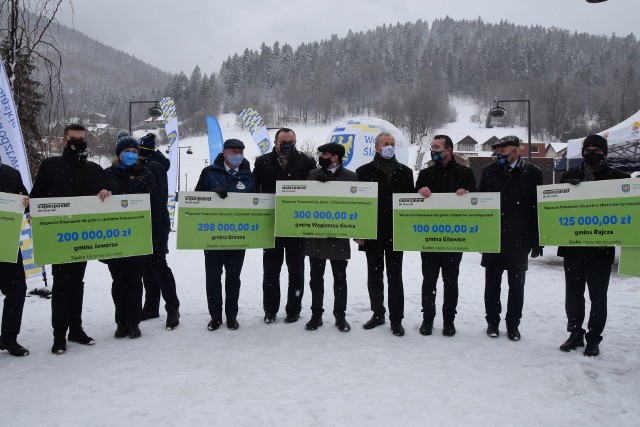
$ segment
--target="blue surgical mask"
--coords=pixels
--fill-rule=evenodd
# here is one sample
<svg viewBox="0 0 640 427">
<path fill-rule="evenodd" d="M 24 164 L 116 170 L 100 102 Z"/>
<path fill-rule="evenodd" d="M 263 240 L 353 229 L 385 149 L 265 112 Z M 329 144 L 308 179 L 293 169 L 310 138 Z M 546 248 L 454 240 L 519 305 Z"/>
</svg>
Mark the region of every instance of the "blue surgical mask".
<svg viewBox="0 0 640 427">
<path fill-rule="evenodd" d="M 508 155 L 500 154 L 496 154 L 497 162 L 500 166 L 506 166 L 509 162 L 508 157 L 510 156 Z"/>
<path fill-rule="evenodd" d="M 386 159 L 390 159 L 394 157 L 395 155 L 395 150 L 394 146 L 388 145 L 381 148 L 381 156 Z"/>
<path fill-rule="evenodd" d="M 124 165 L 129 166 L 134 165 L 138 160 L 138 153 L 129 151 L 126 151 L 121 154 L 121 161 Z"/>
<path fill-rule="evenodd" d="M 445 152 L 443 151 L 438 152 L 434 151 L 431 151 L 431 157 L 434 162 L 438 163 L 442 161 L 442 154 Z"/>
<path fill-rule="evenodd" d="M 240 166 L 244 158 L 243 154 L 228 154 L 226 158 L 227 161 L 234 169 Z"/>
</svg>

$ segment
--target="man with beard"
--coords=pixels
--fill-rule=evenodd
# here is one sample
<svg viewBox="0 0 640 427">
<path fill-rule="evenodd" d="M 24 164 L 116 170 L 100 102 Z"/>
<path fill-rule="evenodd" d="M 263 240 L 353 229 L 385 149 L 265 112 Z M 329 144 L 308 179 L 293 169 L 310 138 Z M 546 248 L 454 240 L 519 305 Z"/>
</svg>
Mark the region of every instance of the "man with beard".
<svg viewBox="0 0 640 427">
<path fill-rule="evenodd" d="M 32 198 L 89 196 L 104 192 L 104 176 L 102 166 L 87 160 L 87 142 L 88 130 L 81 124 L 69 124 L 64 129 L 64 147 L 62 155 L 46 159 L 40 165 L 31 193 Z M 54 340 L 51 353 L 58 355 L 65 353 L 66 349 L 67 329 L 69 341 L 85 345 L 92 345 L 96 342 L 84 332 L 82 325 L 82 311 L 86 262 L 69 263 L 52 265 L 53 284 L 52 289 L 52 321 Z"/>
<path fill-rule="evenodd" d="M 567 318 L 567 330 L 571 335 L 560 347 L 561 351 L 569 352 L 583 346 L 585 336 L 587 343 L 584 352 L 585 356 L 594 357 L 599 355 L 599 344 L 602 340 L 602 333 L 605 326 L 607 314 L 607 294 L 612 265 L 614 261 L 615 247 L 558 247 L 558 256 L 564 257 L 565 285 L 565 307 Z M 577 168 L 571 169 L 563 174 L 560 182 L 578 185 L 582 182 L 629 178 L 629 174 L 611 168 L 606 161 L 608 150 L 607 140 L 599 135 L 589 135 L 583 142 L 582 151 L 583 163 Z M 585 283 L 588 288 L 591 305 L 586 335 L 582 326 L 585 315 Z"/>
<path fill-rule="evenodd" d="M 462 257 L 462 252 L 421 252 L 423 281 L 422 286 L 422 300 L 423 322 L 419 330 L 422 335 L 431 335 L 436 312 L 435 303 L 437 281 L 441 269 L 444 288 L 444 300 L 442 308 L 443 320 L 443 336 L 453 336 L 456 332 L 454 322 L 458 299 L 458 282 L 459 268 Z M 431 145 L 431 157 L 435 164 L 420 171 L 414 189 L 426 199 L 434 193 L 454 193 L 461 195 L 476 191 L 476 180 L 471 168 L 458 164 L 455 160 L 453 153 L 453 144 L 451 138 L 446 135 L 435 135 Z"/>
</svg>

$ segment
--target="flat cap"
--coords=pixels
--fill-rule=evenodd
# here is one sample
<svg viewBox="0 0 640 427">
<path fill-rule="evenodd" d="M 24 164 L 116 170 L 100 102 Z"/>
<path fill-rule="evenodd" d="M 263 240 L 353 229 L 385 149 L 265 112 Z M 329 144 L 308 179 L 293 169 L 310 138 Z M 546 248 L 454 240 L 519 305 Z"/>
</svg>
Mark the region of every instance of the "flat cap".
<svg viewBox="0 0 640 427">
<path fill-rule="evenodd" d="M 517 136 L 511 135 L 510 136 L 506 136 L 498 140 L 499 141 L 495 143 L 490 147 L 493 149 L 500 148 L 508 146 L 512 146 L 519 147 L 521 142 L 521 141 Z"/>
<path fill-rule="evenodd" d="M 237 139 L 228 139 L 224 141 L 223 148 L 224 149 L 244 149 L 245 147 L 244 143 L 241 140 Z"/>
<path fill-rule="evenodd" d="M 322 153 L 325 152 L 331 153 L 332 155 L 336 155 L 340 158 L 344 157 L 345 153 L 345 149 L 343 145 L 342 144 L 332 143 L 329 143 L 322 145 L 317 148 L 318 152 Z"/>
</svg>

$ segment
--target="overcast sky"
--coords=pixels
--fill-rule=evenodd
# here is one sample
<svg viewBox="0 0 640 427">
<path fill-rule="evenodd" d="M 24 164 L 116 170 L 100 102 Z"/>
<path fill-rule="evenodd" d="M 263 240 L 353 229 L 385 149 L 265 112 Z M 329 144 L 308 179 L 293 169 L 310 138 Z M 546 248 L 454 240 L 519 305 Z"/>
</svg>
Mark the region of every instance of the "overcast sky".
<svg viewBox="0 0 640 427">
<path fill-rule="evenodd" d="M 598 4 L 590 4 L 583 0 L 265 0 L 216 1 L 212 0 L 72 0 L 74 8 L 73 18 L 69 5 L 65 5 L 59 16 L 61 23 L 72 27 L 108 45 L 131 54 L 166 71 L 173 72 L 184 71 L 188 76 L 197 64 L 207 75 L 213 71 L 218 72 L 223 61 L 230 55 L 243 52 L 245 48 L 258 50 L 262 42 L 272 45 L 275 41 L 295 47 L 302 43 L 330 38 L 333 33 L 343 37 L 349 30 L 364 31 L 386 23 L 411 22 L 421 19 L 431 23 L 435 19 L 449 16 L 455 19 L 475 19 L 480 17 L 486 22 L 498 22 L 503 19 L 516 24 L 564 28 L 572 31 L 623 36 L 633 33 L 638 37 L 640 21 L 640 0 L 611 0 Z"/>
</svg>

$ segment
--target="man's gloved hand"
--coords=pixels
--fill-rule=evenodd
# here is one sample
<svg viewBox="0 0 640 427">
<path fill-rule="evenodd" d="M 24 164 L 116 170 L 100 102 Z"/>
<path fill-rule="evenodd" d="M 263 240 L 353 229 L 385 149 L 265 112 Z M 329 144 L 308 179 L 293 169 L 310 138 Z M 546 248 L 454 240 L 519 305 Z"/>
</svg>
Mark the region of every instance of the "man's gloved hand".
<svg viewBox="0 0 640 427">
<path fill-rule="evenodd" d="M 573 179 L 568 179 L 570 180 L 566 181 L 572 185 L 578 185 L 581 181 L 582 180 L 575 178 L 571 178 Z"/>
<path fill-rule="evenodd" d="M 543 256 L 543 247 L 541 246 L 535 246 L 537 247 L 533 247 L 531 251 L 531 256 L 532 258 L 536 258 L 540 256 Z"/>
<path fill-rule="evenodd" d="M 228 195 L 228 194 L 227 190 L 221 187 L 219 187 L 215 189 L 215 191 L 218 195 L 220 198 L 225 199 Z"/>
<path fill-rule="evenodd" d="M 328 176 L 326 174 L 322 173 L 316 177 L 316 180 L 323 183 L 328 181 Z"/>
</svg>

